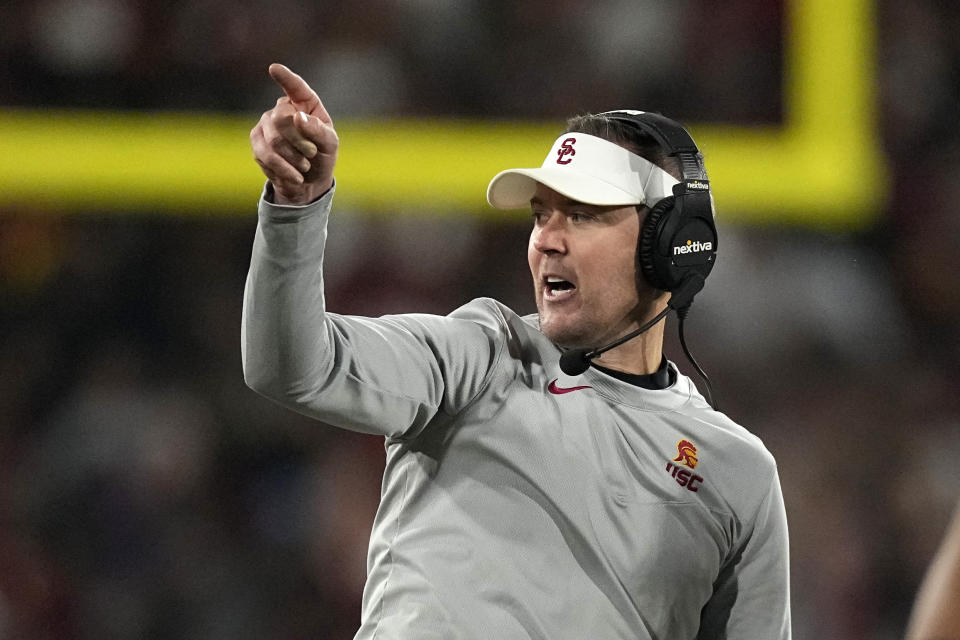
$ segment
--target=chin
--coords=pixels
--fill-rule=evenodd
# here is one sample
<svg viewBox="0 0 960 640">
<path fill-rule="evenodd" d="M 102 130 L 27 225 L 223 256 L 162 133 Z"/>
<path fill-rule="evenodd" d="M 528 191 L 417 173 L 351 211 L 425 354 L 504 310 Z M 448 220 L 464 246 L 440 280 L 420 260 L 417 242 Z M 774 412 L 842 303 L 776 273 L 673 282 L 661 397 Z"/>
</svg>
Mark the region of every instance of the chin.
<svg viewBox="0 0 960 640">
<path fill-rule="evenodd" d="M 542 314 L 540 317 L 540 329 L 550 341 L 559 346 L 565 348 L 586 348 L 594 346 L 588 332 L 574 322 L 559 323 L 555 321 L 544 321 Z"/>
</svg>

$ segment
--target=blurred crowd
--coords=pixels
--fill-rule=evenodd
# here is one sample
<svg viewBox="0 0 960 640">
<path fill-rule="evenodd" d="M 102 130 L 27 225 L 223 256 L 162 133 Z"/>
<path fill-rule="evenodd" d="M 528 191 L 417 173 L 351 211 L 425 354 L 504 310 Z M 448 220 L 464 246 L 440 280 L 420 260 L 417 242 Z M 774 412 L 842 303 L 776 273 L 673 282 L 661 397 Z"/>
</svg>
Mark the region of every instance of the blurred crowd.
<svg viewBox="0 0 960 640">
<path fill-rule="evenodd" d="M 256 219 L 253 204 L 233 217 L 65 215 L 22 208 L 0 211 L 0 638 L 44 640 L 59 638 L 351 638 L 358 624 L 369 529 L 379 497 L 383 440 L 338 431 L 275 407 L 243 386 L 239 349 L 240 304 Z M 794 637 L 886 640 L 900 637 L 919 581 L 960 493 L 960 212 L 960 137 L 954 116 L 960 109 L 960 10 L 933 0 L 899 3 L 883 0 L 876 7 L 879 36 L 877 75 L 882 141 L 891 173 L 888 202 L 876 226 L 843 235 L 774 224 L 753 227 L 722 224 L 719 264 L 691 313 L 686 339 L 712 378 L 724 411 L 759 435 L 778 459 L 792 537 Z M 282 60 L 306 76 L 336 115 L 516 117 L 562 120 L 582 110 L 650 106 L 687 122 L 780 122 L 785 4 L 758 0 L 616 0 L 535 2 L 530 0 L 221 1 L 19 0 L 0 5 L 0 106 L 207 110 L 251 113 L 251 122 L 276 99 L 264 73 L 268 62 Z M 445 313 L 476 296 L 493 295 L 523 313 L 534 310 L 525 259 L 527 219 L 370 218 L 361 211 L 335 211 L 326 266 L 329 309 L 368 315 L 409 311 Z M 690 373 L 670 325 L 667 354 Z"/>
<path fill-rule="evenodd" d="M 149 0 L 13 0 L 0 7 L 0 50 L 5 104 L 139 108 L 197 108 L 261 112 L 276 99 L 265 79 L 265 64 L 278 59 L 310 79 L 332 113 L 360 116 L 449 115 L 495 117 L 554 117 L 605 104 L 631 104 L 639 96 L 688 121 L 776 122 L 779 117 L 783 7 L 778 2 L 681 0 L 667 3 L 650 0 L 556 0 L 549 3 L 532 0 L 340 0 L 306 3 L 295 0 L 219 0 L 156 2 Z"/>
</svg>

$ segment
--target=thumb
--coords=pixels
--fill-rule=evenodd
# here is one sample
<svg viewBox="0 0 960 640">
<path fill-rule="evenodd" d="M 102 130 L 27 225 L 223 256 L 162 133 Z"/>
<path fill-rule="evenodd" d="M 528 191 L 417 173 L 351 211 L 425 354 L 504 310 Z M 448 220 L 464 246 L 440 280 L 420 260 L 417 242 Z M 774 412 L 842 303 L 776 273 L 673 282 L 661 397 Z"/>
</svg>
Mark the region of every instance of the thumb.
<svg viewBox="0 0 960 640">
<path fill-rule="evenodd" d="M 302 111 L 299 111 L 294 119 L 295 126 L 306 139 L 315 143 L 316 147 L 313 154 L 307 156 L 312 157 L 318 151 L 321 153 L 335 153 L 339 144 L 338 136 L 332 126 L 316 116 L 309 115 Z"/>
</svg>

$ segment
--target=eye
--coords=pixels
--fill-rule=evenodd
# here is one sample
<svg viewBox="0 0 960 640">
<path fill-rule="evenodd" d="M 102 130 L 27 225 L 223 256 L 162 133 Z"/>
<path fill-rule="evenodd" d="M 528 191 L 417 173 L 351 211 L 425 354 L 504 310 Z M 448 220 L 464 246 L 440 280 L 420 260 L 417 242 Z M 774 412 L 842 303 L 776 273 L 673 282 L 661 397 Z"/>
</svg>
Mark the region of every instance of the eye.
<svg viewBox="0 0 960 640">
<path fill-rule="evenodd" d="M 579 211 L 573 211 L 568 214 L 568 218 L 572 223 L 576 224 L 580 224 L 589 221 L 595 217 L 585 212 Z"/>
<path fill-rule="evenodd" d="M 541 210 L 534 209 L 531 213 L 532 221 L 533 219 L 534 224 L 539 226 L 544 220 L 546 216 L 545 212 Z"/>
</svg>

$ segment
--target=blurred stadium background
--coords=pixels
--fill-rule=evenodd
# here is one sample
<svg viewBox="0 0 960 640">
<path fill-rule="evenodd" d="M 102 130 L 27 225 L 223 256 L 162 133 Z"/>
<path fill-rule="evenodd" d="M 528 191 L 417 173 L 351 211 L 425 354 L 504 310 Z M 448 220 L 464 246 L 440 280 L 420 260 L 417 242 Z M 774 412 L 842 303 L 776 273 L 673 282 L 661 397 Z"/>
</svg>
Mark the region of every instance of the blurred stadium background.
<svg viewBox="0 0 960 640">
<path fill-rule="evenodd" d="M 762 437 L 779 461 L 791 530 L 795 638 L 867 640 L 901 637 L 916 588 L 960 494 L 960 178 L 960 8 L 944 2 L 641 0 L 454 0 L 270 1 L 12 0 L 0 6 L 0 638 L 332 638 L 351 638 L 358 624 L 366 542 L 378 498 L 383 442 L 338 431 L 283 411 L 244 388 L 239 361 L 240 308 L 261 179 L 247 147 L 247 132 L 277 97 L 265 67 L 281 60 L 313 83 L 337 121 L 343 146 L 327 273 L 329 307 L 358 314 L 418 311 L 444 313 L 478 295 L 492 295 L 523 311 L 533 310 L 524 254 L 529 222 L 487 208 L 482 191 L 492 172 L 519 162 L 537 163 L 569 114 L 621 107 L 656 109 L 692 125 L 715 184 L 721 232 L 719 265 L 691 314 L 689 342 L 713 378 L 725 411 Z M 668 353 L 686 369 L 671 330 Z"/>
</svg>

